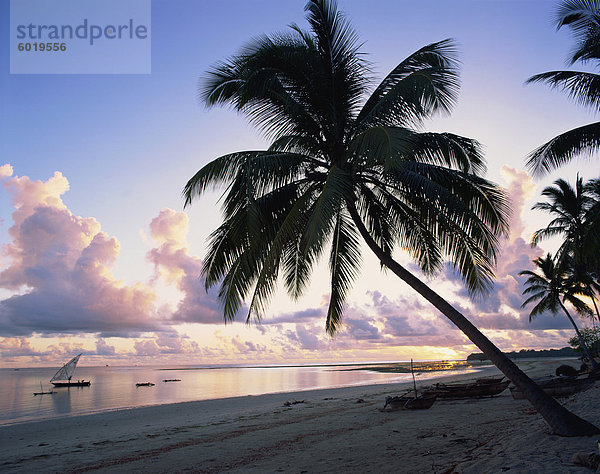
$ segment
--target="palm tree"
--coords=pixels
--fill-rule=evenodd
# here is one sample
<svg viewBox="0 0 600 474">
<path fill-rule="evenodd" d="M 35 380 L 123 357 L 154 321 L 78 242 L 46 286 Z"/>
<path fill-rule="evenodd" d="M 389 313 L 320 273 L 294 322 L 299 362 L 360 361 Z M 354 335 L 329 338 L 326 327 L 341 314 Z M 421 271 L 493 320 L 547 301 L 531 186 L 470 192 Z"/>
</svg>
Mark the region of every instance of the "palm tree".
<svg viewBox="0 0 600 474">
<path fill-rule="evenodd" d="M 210 70 L 201 87 L 201 95 L 208 106 L 227 104 L 245 115 L 272 141 L 268 150 L 236 152 L 217 158 L 199 170 L 184 187 L 185 205 L 211 187 L 226 185 L 223 201 L 224 222 L 212 233 L 202 273 L 208 287 L 218 284 L 225 320 L 233 320 L 245 301 L 249 301 L 248 319 L 263 315 L 280 276 L 290 296 L 300 297 L 319 258 L 328 247 L 331 291 L 325 329 L 332 335 L 339 328 L 347 295 L 359 271 L 362 238 L 384 265 L 430 302 L 460 328 L 527 396 L 557 434 L 569 435 L 600 432 L 597 428 L 572 414 L 548 396 L 456 309 L 391 257 L 398 246 L 410 254 L 426 275 L 435 275 L 449 258 L 473 294 L 484 292 L 491 284 L 499 237 L 507 232 L 509 210 L 504 192 L 481 176 L 486 168 L 478 142 L 452 133 L 429 133 L 420 130 L 423 121 L 437 112 L 448 113 L 457 98 L 459 73 L 453 44 L 449 39 L 422 47 L 395 67 L 365 101 L 371 70 L 358 46 L 356 34 L 332 0 L 310 0 L 306 6 L 311 32 L 292 24 L 290 32 L 258 38 L 233 57 Z"/>
<path fill-rule="evenodd" d="M 574 34 L 577 44 L 570 58 L 571 65 L 579 61 L 584 63 L 589 62 L 597 69 L 600 65 L 600 0 L 563 0 L 558 9 L 556 23 L 558 29 L 568 25 Z M 569 162 L 577 155 L 593 155 L 600 148 L 600 122 L 595 122 L 562 133 L 536 149 L 528 156 L 527 165 L 535 175 L 541 175 Z M 552 71 L 535 75 L 528 79 L 527 83 L 542 82 L 567 92 L 572 99 L 596 112 L 600 111 L 600 75 L 591 72 L 571 71 Z"/>
<path fill-rule="evenodd" d="M 562 310 L 573 326 L 584 352 L 589 359 L 593 368 L 597 368 L 598 366 L 591 354 L 575 322 L 566 307 L 565 302 L 570 303 L 579 314 L 588 315 L 592 312 L 585 303 L 577 297 L 577 288 L 569 284 L 569 279 L 565 277 L 565 269 L 561 266 L 562 260 L 557 265 L 549 252 L 546 257 L 540 257 L 533 261 L 541 273 L 537 273 L 530 271 L 522 271 L 518 275 L 527 276 L 526 285 L 523 295 L 530 295 L 521 306 L 524 307 L 533 302 L 537 302 L 530 312 L 529 320 L 532 321 L 535 317 L 548 311 L 554 314 Z"/>
<path fill-rule="evenodd" d="M 556 236 L 563 235 L 563 241 L 556 254 L 556 259 L 562 262 L 561 266 L 567 268 L 571 284 L 580 287 L 581 293 L 588 297 L 592 300 L 599 321 L 600 315 L 596 301 L 597 297 L 598 285 L 595 275 L 597 267 L 597 234 L 594 230 L 597 225 L 597 214 L 600 202 L 594 195 L 594 180 L 584 186 L 582 178 L 578 176 L 574 189 L 565 179 L 559 179 L 554 182 L 554 186 L 547 186 L 541 194 L 547 198 L 547 202 L 539 202 L 534 205 L 533 209 L 543 210 L 555 216 L 548 226 L 535 232 L 530 245 L 534 246 L 544 239 Z"/>
<path fill-rule="evenodd" d="M 600 290 L 600 255 L 597 250 L 600 246 L 600 178 L 588 181 L 585 186 L 585 191 L 589 198 L 589 208 L 586 213 L 587 230 L 586 241 L 586 246 L 589 250 L 586 254 L 585 258 L 589 260 L 589 269 L 594 278 L 596 286 L 596 291 Z"/>
</svg>

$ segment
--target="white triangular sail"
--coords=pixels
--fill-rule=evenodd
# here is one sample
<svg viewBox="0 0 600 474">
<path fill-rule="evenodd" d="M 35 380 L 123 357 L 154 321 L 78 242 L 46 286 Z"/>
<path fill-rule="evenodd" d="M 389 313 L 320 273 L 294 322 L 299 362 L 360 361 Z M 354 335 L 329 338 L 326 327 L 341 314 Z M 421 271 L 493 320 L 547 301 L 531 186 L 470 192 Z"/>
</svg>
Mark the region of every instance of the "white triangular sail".
<svg viewBox="0 0 600 474">
<path fill-rule="evenodd" d="M 79 359 L 82 354 L 79 354 L 68 362 L 62 367 L 57 371 L 50 381 L 51 382 L 58 380 L 70 380 L 73 374 Z"/>
</svg>

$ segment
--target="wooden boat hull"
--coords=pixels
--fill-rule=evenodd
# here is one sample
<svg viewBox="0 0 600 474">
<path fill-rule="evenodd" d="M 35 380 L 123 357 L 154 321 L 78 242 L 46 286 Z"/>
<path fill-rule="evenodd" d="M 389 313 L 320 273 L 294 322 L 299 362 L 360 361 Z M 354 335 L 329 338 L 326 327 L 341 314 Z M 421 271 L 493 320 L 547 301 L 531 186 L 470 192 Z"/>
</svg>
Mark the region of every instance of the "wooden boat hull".
<svg viewBox="0 0 600 474">
<path fill-rule="evenodd" d="M 91 383 L 90 381 L 82 381 L 74 382 L 70 381 L 72 382 L 51 382 L 54 386 L 55 387 L 88 387 L 92 384 Z"/>
<path fill-rule="evenodd" d="M 144 387 L 155 386 L 155 384 L 153 383 L 148 382 L 146 383 L 136 383 L 136 387 Z"/>
<path fill-rule="evenodd" d="M 383 410 L 389 411 L 415 409 L 427 409 L 431 408 L 437 399 L 436 395 L 427 392 L 415 398 L 410 396 L 404 396 L 388 397 Z M 387 406 L 389 409 L 385 410 Z"/>
<path fill-rule="evenodd" d="M 483 383 L 460 384 L 448 385 L 437 384 L 431 391 L 432 393 L 436 394 L 438 398 L 449 399 L 479 398 L 484 397 L 490 397 L 498 395 L 504 391 L 509 385 L 511 381 L 507 380 L 503 382 Z"/>
<path fill-rule="evenodd" d="M 542 381 L 536 382 L 544 392 L 553 397 L 564 397 L 589 389 L 595 381 L 591 379 L 574 379 L 558 378 L 560 379 Z M 512 397 L 516 400 L 525 399 L 524 393 L 515 386 L 511 386 L 510 389 Z"/>
<path fill-rule="evenodd" d="M 498 383 L 502 382 L 505 378 L 504 376 L 500 376 L 496 377 L 485 377 L 476 379 L 476 383 L 481 384 L 489 384 Z"/>
</svg>

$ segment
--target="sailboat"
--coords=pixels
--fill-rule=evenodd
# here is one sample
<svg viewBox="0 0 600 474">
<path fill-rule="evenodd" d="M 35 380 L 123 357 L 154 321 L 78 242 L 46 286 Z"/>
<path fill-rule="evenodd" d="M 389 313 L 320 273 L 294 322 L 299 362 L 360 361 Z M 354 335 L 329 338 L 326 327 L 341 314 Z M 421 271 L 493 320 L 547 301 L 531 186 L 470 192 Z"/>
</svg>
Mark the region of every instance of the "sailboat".
<svg viewBox="0 0 600 474">
<path fill-rule="evenodd" d="M 50 382 L 56 387 L 79 387 L 90 386 L 92 382 L 83 380 L 72 381 L 72 377 L 75 370 L 77 364 L 82 354 L 79 354 L 73 358 L 58 370 L 55 375 L 51 378 Z"/>
</svg>

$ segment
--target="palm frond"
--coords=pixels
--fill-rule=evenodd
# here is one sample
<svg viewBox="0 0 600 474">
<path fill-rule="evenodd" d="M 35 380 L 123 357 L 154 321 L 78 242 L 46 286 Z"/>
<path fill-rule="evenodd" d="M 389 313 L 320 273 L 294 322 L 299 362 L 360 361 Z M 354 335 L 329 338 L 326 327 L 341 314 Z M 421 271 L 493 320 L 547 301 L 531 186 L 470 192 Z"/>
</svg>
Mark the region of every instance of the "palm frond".
<svg viewBox="0 0 600 474">
<path fill-rule="evenodd" d="M 370 96 L 357 117 L 357 129 L 361 131 L 375 125 L 403 126 L 407 124 L 420 124 L 426 118 L 439 111 L 448 113 L 453 106 L 458 93 L 459 85 L 458 63 L 456 57 L 456 48 L 452 40 L 448 39 L 425 46 L 415 52 L 397 66 L 381 83 Z"/>
<path fill-rule="evenodd" d="M 590 156 L 597 152 L 600 148 L 600 122 L 596 122 L 563 133 L 552 139 L 529 154 L 527 158 L 526 165 L 533 174 L 537 176 L 541 176 L 569 162 L 576 156 Z"/>
<path fill-rule="evenodd" d="M 331 336 L 335 333 L 339 326 L 341 321 L 344 307 L 349 290 L 352 284 L 357 277 L 361 259 L 360 243 L 358 237 L 357 231 L 344 214 L 339 213 L 333 233 L 332 246 L 329 263 L 331 278 L 331 293 L 326 322 L 326 330 Z"/>
<path fill-rule="evenodd" d="M 600 110 L 600 75 L 594 73 L 574 71 L 552 71 L 534 75 L 525 82 L 527 83 L 542 82 L 547 84 L 551 87 L 557 89 L 567 92 L 570 98 L 580 105 L 594 109 L 596 111 Z"/>
<path fill-rule="evenodd" d="M 573 63 L 579 60 L 585 61 L 600 58 L 600 2 L 597 0 L 563 0 L 557 11 L 556 24 L 558 29 L 564 26 L 570 27 L 577 41 L 577 45 L 573 51 L 570 60 Z"/>
</svg>

